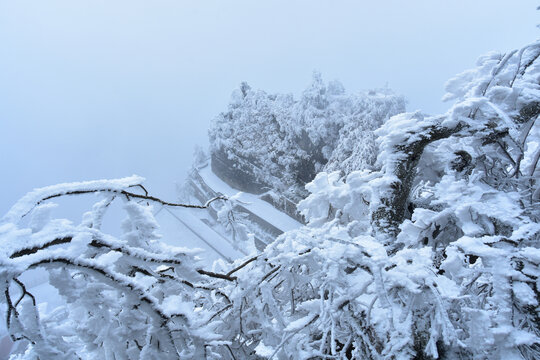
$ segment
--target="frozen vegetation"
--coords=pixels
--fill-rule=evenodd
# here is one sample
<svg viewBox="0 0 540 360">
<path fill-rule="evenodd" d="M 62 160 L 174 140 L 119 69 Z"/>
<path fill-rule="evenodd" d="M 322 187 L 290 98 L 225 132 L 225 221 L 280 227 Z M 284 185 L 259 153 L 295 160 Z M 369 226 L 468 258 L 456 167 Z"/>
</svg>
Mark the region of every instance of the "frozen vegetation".
<svg viewBox="0 0 540 360">
<path fill-rule="evenodd" d="M 229 110 L 216 118 L 210 131 L 212 167 L 226 182 L 243 190 L 296 201 L 306 224 L 284 232 L 260 251 L 251 243 L 254 237 L 234 210 L 248 197 L 210 198 L 208 203 L 194 207 L 212 210 L 226 232 L 242 230 L 241 247 L 250 254 L 231 263 L 216 261 L 211 267 L 200 261 L 201 252 L 168 246 L 159 239 L 159 226 L 153 215 L 153 205 L 190 208 L 185 204 L 167 203 L 146 193 L 140 177 L 59 185 L 34 191 L 17 203 L 0 221 L 0 275 L 3 286 L 3 309 L 10 338 L 17 343 L 12 359 L 528 359 L 540 359 L 539 275 L 540 257 L 540 125 L 540 42 L 503 54 L 491 53 L 481 57 L 475 67 L 455 76 L 446 83 L 449 111 L 437 116 L 404 112 L 404 99 L 386 89 L 348 96 L 339 83 L 324 84 L 318 73 L 299 101 L 288 95 L 270 95 L 243 84 L 233 94 Z M 64 303 L 53 311 L 39 312 L 39 298 L 22 281 L 21 275 L 34 268 L 45 269 Z M 54 217 L 54 198 L 96 193 L 100 199 L 78 224 Z M 122 202 L 126 216 L 120 236 L 102 231 L 101 223 L 111 202 Z"/>
<path fill-rule="evenodd" d="M 270 94 L 252 89 L 244 82 L 233 92 L 228 110 L 214 119 L 209 133 L 214 171 L 230 179 L 237 187 L 253 192 L 263 192 L 269 189 L 275 190 L 295 203 L 308 196 L 304 186 L 322 171 L 339 171 L 344 175 L 356 170 L 371 167 L 376 159 L 376 148 L 374 132 L 386 119 L 405 110 L 405 100 L 388 89 L 380 89 L 357 94 L 347 94 L 341 84 L 336 81 L 325 84 L 319 73 L 315 72 L 311 84 L 297 101 L 292 95 Z"/>
</svg>

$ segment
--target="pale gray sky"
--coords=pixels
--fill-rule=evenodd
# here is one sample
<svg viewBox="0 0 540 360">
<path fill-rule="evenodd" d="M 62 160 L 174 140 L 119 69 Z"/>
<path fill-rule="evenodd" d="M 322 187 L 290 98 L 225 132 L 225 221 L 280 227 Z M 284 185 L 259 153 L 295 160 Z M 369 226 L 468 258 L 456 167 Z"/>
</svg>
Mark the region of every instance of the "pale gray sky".
<svg viewBox="0 0 540 360">
<path fill-rule="evenodd" d="M 0 0 L 0 213 L 4 213 L 17 199 L 33 188 L 60 182 L 126 176 L 135 173 L 145 177 L 152 193 L 168 198 L 174 197 L 174 182 L 181 181 L 190 165 L 193 145 L 206 143 L 206 132 L 211 119 L 226 108 L 231 92 L 242 80 L 267 91 L 298 93 L 309 83 L 313 69 L 319 69 L 326 80 L 339 79 L 349 92 L 387 85 L 409 98 L 408 109 L 437 113 L 445 111 L 448 105 L 440 102 L 444 83 L 449 77 L 472 66 L 479 55 L 491 50 L 506 51 L 535 40 L 539 36 L 537 0 L 446 0 L 310 1 L 280 0 L 269 1 L 93 0 Z"/>
</svg>

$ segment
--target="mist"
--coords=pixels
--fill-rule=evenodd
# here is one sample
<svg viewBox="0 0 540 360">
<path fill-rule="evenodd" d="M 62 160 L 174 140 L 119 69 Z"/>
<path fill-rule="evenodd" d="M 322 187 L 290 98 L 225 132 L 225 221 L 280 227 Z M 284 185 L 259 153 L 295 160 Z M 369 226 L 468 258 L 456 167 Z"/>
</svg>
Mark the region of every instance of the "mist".
<svg viewBox="0 0 540 360">
<path fill-rule="evenodd" d="M 535 1 L 389 1 L 196 1 L 78 1 L 58 0 L 45 2 L 0 0 L 0 193 L 2 214 L 31 188 L 63 182 L 127 176 L 135 173 L 145 177 L 151 193 L 169 199 L 175 197 L 175 183 L 181 183 L 191 164 L 195 144 L 205 145 L 208 127 L 212 118 L 226 109 L 231 91 L 242 81 L 266 91 L 299 94 L 309 82 L 314 69 L 320 71 L 325 80 L 339 79 L 349 92 L 387 86 L 408 98 L 408 110 L 442 113 L 450 106 L 441 102 L 445 81 L 453 75 L 473 66 L 478 56 L 489 51 L 507 51 L 538 38 L 538 14 Z"/>
</svg>

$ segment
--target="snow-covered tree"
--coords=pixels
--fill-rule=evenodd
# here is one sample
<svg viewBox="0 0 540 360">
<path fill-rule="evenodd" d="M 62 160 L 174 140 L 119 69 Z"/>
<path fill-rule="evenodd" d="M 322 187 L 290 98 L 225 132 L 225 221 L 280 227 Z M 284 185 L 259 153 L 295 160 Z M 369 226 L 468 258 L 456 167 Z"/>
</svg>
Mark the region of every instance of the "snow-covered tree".
<svg viewBox="0 0 540 360">
<path fill-rule="evenodd" d="M 228 111 L 215 118 L 209 131 L 213 168 L 218 174 L 241 190 L 261 193 L 271 189 L 296 202 L 308 195 L 303 186 L 314 178 L 316 174 L 326 168 L 342 170 L 344 174 L 372 165 L 374 158 L 374 137 L 372 132 L 388 118 L 405 110 L 405 100 L 388 89 L 374 90 L 357 94 L 346 94 L 342 85 L 336 81 L 325 84 L 319 73 L 315 72 L 311 84 L 302 94 L 299 100 L 295 100 L 292 95 L 277 95 L 251 89 L 245 82 L 233 92 Z"/>
<path fill-rule="evenodd" d="M 539 277 L 540 273 L 540 125 L 540 42 L 506 54 L 490 54 L 481 58 L 474 69 L 461 73 L 447 83 L 446 99 L 455 101 L 447 113 L 436 116 L 405 112 L 386 119 L 403 101 L 382 92 L 351 101 L 337 82 L 325 86 L 318 75 L 300 100 L 254 91 L 244 84 L 235 94 L 229 112 L 218 117 L 211 132 L 213 151 L 222 151 L 240 167 L 255 164 L 262 183 L 274 177 L 285 184 L 310 171 L 314 178 L 305 187 L 310 194 L 297 205 L 309 224 L 280 236 L 260 254 L 231 264 L 217 264 L 218 271 L 202 270 L 195 254 L 188 250 L 168 247 L 159 242 L 149 203 L 180 207 L 148 195 L 137 178 L 60 185 L 33 191 L 14 206 L 0 222 L 0 275 L 4 288 L 7 325 L 12 339 L 27 345 L 18 358 L 151 359 L 203 358 L 240 359 L 540 359 Z M 20 275 L 33 268 L 45 268 L 66 305 L 43 317 L 36 308 L 36 300 L 20 279 Z M 59 196 L 95 193 L 102 197 L 79 224 L 49 217 L 53 208 L 47 201 Z M 115 198 L 123 202 L 127 218 L 122 236 L 113 236 L 100 230 L 104 213 Z M 344 134 L 355 132 L 361 142 L 356 149 Z M 228 221 L 230 212 L 223 206 L 222 217 Z M 282 179 L 277 173 L 286 168 Z"/>
<path fill-rule="evenodd" d="M 129 178 L 57 185 L 33 191 L 20 200 L 2 219 L 0 226 L 0 275 L 3 286 L 4 301 L 7 306 L 6 323 L 12 341 L 23 343 L 18 354 L 12 355 L 18 359 L 153 359 L 203 358 L 212 354 L 212 347 L 220 344 L 220 336 L 213 332 L 212 308 L 204 306 L 215 293 L 204 278 L 220 276 L 203 270 L 193 250 L 168 246 L 161 242 L 156 232 L 158 226 L 152 214 L 150 202 L 170 206 L 205 208 L 208 204 L 200 206 L 167 203 L 149 195 L 141 184 L 142 178 L 134 176 Z M 56 287 L 64 305 L 50 313 L 42 314 L 37 309 L 36 297 L 28 290 L 20 276 L 31 269 L 43 269 L 48 272 L 50 285 Z M 101 198 L 85 216 L 80 224 L 52 217 L 54 206 L 48 201 L 56 198 L 95 193 Z M 101 226 L 106 211 L 115 199 L 122 202 L 127 218 L 122 224 L 123 234 L 119 237 L 103 232 Z"/>
<path fill-rule="evenodd" d="M 252 353 L 267 358 L 299 359 L 305 358 L 409 359 L 413 358 L 476 359 L 536 359 L 540 357 L 540 331 L 538 282 L 540 259 L 540 190 L 539 183 L 540 131 L 537 120 L 540 113 L 540 43 L 534 43 L 519 50 L 504 54 L 491 54 L 480 58 L 476 68 L 458 75 L 447 83 L 447 99 L 456 101 L 445 115 L 429 116 L 418 113 L 404 113 L 391 118 L 375 131 L 378 156 L 374 166 L 342 177 L 340 172 L 321 173 L 306 187 L 312 194 L 298 205 L 310 223 L 307 227 L 282 235 L 260 255 L 238 272 L 238 284 L 231 289 L 232 309 L 221 328 L 234 343 L 240 358 Z"/>
</svg>

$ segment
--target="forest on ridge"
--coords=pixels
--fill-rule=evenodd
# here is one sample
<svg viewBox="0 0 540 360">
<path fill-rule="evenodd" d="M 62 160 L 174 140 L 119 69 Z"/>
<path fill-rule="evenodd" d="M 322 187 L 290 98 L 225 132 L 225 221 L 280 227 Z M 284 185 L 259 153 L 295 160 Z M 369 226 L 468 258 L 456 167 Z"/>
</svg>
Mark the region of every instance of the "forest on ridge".
<svg viewBox="0 0 540 360">
<path fill-rule="evenodd" d="M 181 201 L 156 198 L 140 176 L 53 185 L 28 192 L 0 220 L 0 307 L 13 348 L 10 359 L 390 359 L 540 359 L 540 122 L 540 41 L 503 53 L 491 52 L 480 57 L 475 66 L 456 75 L 445 84 L 448 111 L 435 115 L 406 111 L 406 98 L 385 87 L 351 94 L 337 80 L 326 83 L 317 71 L 298 99 L 289 94 L 271 94 L 243 83 L 233 91 L 228 109 L 215 117 L 209 130 L 210 148 L 195 153 L 191 187 L 183 189 Z M 206 214 L 215 231 L 215 242 L 231 239 L 233 248 L 246 254 L 230 261 L 203 262 L 204 251 L 169 245 L 160 231 L 159 208 L 180 208 Z M 242 211 L 249 206 L 240 196 L 227 196 L 196 182 L 204 168 L 233 188 L 256 196 L 299 223 L 297 228 L 276 234 L 252 224 L 258 220 Z M 38 269 L 46 272 L 62 303 L 51 311 L 40 310 L 39 295 L 24 283 L 23 274 Z M 85 196 L 97 201 L 77 222 L 55 217 L 56 199 L 69 198 L 75 202 Z M 124 216 L 121 235 L 108 232 L 102 225 L 112 204 L 119 204 Z"/>
</svg>

